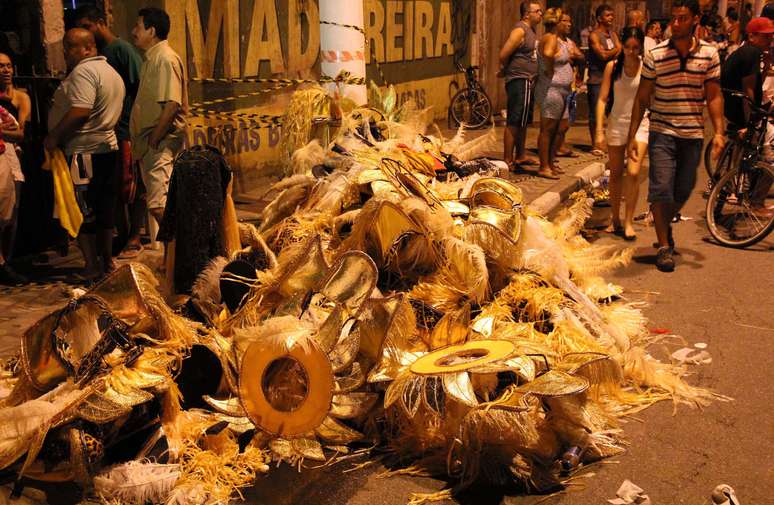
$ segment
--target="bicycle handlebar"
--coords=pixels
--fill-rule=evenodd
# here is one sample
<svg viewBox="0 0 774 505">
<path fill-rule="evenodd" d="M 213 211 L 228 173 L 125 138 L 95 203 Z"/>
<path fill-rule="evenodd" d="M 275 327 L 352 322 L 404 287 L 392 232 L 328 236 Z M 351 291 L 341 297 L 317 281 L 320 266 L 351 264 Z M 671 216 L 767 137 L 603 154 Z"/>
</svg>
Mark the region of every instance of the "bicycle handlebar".
<svg viewBox="0 0 774 505">
<path fill-rule="evenodd" d="M 759 106 L 748 96 L 744 93 L 739 91 L 725 88 L 720 89 L 722 92 L 731 96 L 745 100 L 756 112 L 769 116 L 770 118 L 774 117 L 774 111 L 771 111 L 771 102 L 768 102 L 760 106 Z"/>
</svg>

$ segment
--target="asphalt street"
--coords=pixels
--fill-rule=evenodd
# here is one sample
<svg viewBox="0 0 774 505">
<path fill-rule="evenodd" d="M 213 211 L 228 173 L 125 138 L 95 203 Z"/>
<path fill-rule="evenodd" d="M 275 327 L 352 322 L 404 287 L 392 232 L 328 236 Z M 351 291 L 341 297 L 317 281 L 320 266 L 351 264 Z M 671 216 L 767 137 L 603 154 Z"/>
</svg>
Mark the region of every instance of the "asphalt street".
<svg viewBox="0 0 774 505">
<path fill-rule="evenodd" d="M 682 213 L 687 219 L 674 227 L 678 255 L 676 272 L 663 274 L 655 269 L 654 228 L 639 225 L 633 263 L 606 277 L 624 287 L 628 300 L 645 302 L 651 329 L 667 330 L 683 337 L 688 345 L 705 342 L 713 362 L 693 367 L 690 382 L 734 398 L 732 402 L 716 402 L 702 410 L 662 402 L 626 421 L 623 426 L 630 444 L 627 453 L 583 469 L 567 492 L 554 496 L 524 496 L 497 489 L 476 488 L 456 499 L 456 503 L 534 505 L 606 504 L 626 478 L 646 491 L 654 505 L 710 504 L 710 494 L 717 484 L 731 484 L 743 505 L 774 504 L 774 465 L 771 451 L 774 446 L 774 391 L 771 386 L 771 358 L 774 354 L 774 254 L 774 236 L 749 250 L 726 249 L 710 241 L 703 217 L 705 201 L 700 193 L 705 181 L 701 176 L 697 188 Z M 405 505 L 412 493 L 436 492 L 447 484 L 437 479 L 401 476 L 384 477 L 385 468 L 378 463 L 352 472 L 353 460 L 322 469 L 298 471 L 282 465 L 245 495 L 249 503 L 328 505 L 346 503 L 352 505 Z M 683 344 L 677 344 L 668 349 L 656 348 L 651 351 L 662 359 Z M 615 240 L 623 247 L 633 245 L 608 235 L 597 237 L 604 244 Z M 645 209 L 643 184 L 640 206 Z"/>
</svg>

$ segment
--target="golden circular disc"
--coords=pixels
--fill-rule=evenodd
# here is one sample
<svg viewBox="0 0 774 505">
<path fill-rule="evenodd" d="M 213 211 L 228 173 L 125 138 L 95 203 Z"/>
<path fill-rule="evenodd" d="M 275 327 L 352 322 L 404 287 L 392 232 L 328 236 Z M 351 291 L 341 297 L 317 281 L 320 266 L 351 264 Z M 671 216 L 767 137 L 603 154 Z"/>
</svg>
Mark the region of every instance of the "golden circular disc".
<svg viewBox="0 0 774 505">
<path fill-rule="evenodd" d="M 463 344 L 450 346 L 436 350 L 416 360 L 410 367 L 411 372 L 420 375 L 436 375 L 464 371 L 507 358 L 516 350 L 513 343 L 503 340 L 474 340 Z"/>
<path fill-rule="evenodd" d="M 314 341 L 308 340 L 302 344 L 294 343 L 288 351 L 283 343 L 278 345 L 269 339 L 265 341 L 255 342 L 249 345 L 244 355 L 239 375 L 239 396 L 248 417 L 255 425 L 267 432 L 284 437 L 295 437 L 309 432 L 321 424 L 330 410 L 334 386 L 334 379 L 331 364 L 326 355 Z M 306 394 L 299 404 L 291 410 L 286 411 L 275 408 L 268 400 L 263 388 L 264 375 L 274 362 L 287 357 L 298 362 L 306 374 Z"/>
</svg>

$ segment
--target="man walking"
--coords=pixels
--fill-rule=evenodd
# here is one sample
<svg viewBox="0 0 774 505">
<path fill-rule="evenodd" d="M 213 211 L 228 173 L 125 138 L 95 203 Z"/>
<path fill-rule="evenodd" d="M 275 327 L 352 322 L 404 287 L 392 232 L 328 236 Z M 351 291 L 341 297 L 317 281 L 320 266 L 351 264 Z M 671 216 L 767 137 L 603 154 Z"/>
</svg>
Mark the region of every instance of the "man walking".
<svg viewBox="0 0 774 505">
<path fill-rule="evenodd" d="M 117 168 L 119 176 L 118 183 L 123 201 L 129 204 L 129 223 L 128 238 L 126 234 L 126 222 L 125 217 L 123 226 L 119 226 L 119 234 L 122 241 L 128 239 L 123 251 L 118 256 L 123 259 L 135 258 L 141 251 L 140 232 L 145 212 L 144 198 L 138 198 L 135 176 L 132 164 L 129 128 L 129 118 L 139 85 L 142 58 L 136 49 L 128 42 L 116 36 L 107 25 L 105 13 L 94 7 L 88 6 L 77 9 L 75 14 L 76 26 L 90 31 L 95 38 L 99 52 L 106 57 L 107 61 L 121 76 L 126 90 L 121 116 L 116 126 L 116 134 L 119 145 L 118 164 Z M 118 215 L 125 215 L 122 209 Z"/>
<path fill-rule="evenodd" d="M 105 57 L 98 55 L 94 37 L 89 31 L 79 28 L 73 28 L 66 33 L 64 39 L 65 58 L 70 72 L 56 91 L 48 119 L 49 132 L 43 143 L 48 151 L 62 146 L 75 175 L 88 180 L 84 201 L 80 202 L 84 219 L 78 235 L 78 241 L 85 260 L 84 280 L 92 281 L 114 269 L 112 258 L 112 238 L 116 197 L 115 180 L 116 153 L 118 145 L 114 128 L 120 117 L 125 93 L 124 86 L 120 76 L 107 62 Z"/>
<path fill-rule="evenodd" d="M 723 100 L 720 84 L 720 63 L 717 49 L 693 36 L 699 20 L 699 8 L 696 0 L 674 0 L 671 13 L 671 38 L 659 44 L 644 56 L 640 85 L 634 102 L 629 133 L 630 157 L 635 161 L 639 159 L 634 138 L 646 108 L 650 105 L 650 117 L 649 152 L 650 160 L 648 201 L 651 205 L 658 241 L 658 251 L 656 265 L 659 270 L 669 272 L 674 270 L 674 244 L 671 223 L 691 194 L 696 182 L 696 171 L 701 159 L 704 133 L 703 107 L 706 101 L 714 130 L 712 156 L 716 159 L 725 144 L 723 121 Z"/>
<path fill-rule="evenodd" d="M 186 127 L 185 118 L 188 104 L 186 83 L 183 62 L 167 42 L 170 26 L 169 16 L 164 10 L 156 8 L 144 8 L 139 11 L 137 21 L 132 31 L 134 44 L 145 52 L 141 73 L 139 89 L 131 112 L 130 123 L 133 157 L 140 162 L 142 178 L 146 191 L 147 206 L 152 217 L 160 224 L 163 216 L 174 158 L 183 148 Z"/>
<path fill-rule="evenodd" d="M 521 21 L 517 23 L 499 54 L 500 66 L 499 76 L 505 77 L 507 98 L 507 124 L 504 134 L 504 160 L 512 171 L 519 165 L 536 165 L 538 161 L 527 156 L 525 150 L 527 127 L 532 122 L 532 111 L 534 107 L 534 98 L 533 91 L 538 69 L 537 56 L 537 38 L 534 28 L 541 22 L 543 13 L 540 2 L 523 1 L 520 6 Z"/>
<path fill-rule="evenodd" d="M 595 112 L 601 86 L 604 70 L 608 62 L 616 58 L 621 51 L 622 47 L 617 35 L 613 32 L 614 12 L 612 7 L 606 4 L 601 4 L 595 11 L 597 27 L 589 36 L 589 46 L 587 66 L 588 70 L 587 93 L 589 111 L 589 127 L 592 146 L 592 153 L 596 155 L 603 155 L 602 147 L 595 144 L 596 125 Z"/>
</svg>

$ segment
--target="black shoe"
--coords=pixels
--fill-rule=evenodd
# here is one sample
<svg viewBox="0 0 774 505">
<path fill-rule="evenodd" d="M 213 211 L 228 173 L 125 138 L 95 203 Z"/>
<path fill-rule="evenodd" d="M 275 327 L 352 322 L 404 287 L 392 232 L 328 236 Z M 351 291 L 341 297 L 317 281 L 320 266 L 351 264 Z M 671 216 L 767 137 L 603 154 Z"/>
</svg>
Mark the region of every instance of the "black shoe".
<svg viewBox="0 0 774 505">
<path fill-rule="evenodd" d="M 0 284 L 12 286 L 18 286 L 23 285 L 29 283 L 28 279 L 22 275 L 16 272 L 7 264 L 2 264 L 4 265 L 0 265 Z"/>
<path fill-rule="evenodd" d="M 665 272 L 670 272 L 674 271 L 675 267 L 675 262 L 673 256 L 673 250 L 669 247 L 660 247 L 657 253 L 656 266 L 660 271 Z"/>
</svg>

